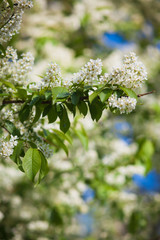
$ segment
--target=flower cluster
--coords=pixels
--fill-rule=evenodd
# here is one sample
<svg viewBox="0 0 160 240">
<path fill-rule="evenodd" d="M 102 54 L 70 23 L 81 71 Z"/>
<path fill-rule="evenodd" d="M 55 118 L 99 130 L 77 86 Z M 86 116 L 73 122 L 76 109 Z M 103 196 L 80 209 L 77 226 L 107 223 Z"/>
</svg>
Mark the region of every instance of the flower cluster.
<svg viewBox="0 0 160 240">
<path fill-rule="evenodd" d="M 133 90 L 141 87 L 143 82 L 146 80 L 147 80 L 147 73 L 145 68 L 142 62 L 138 61 L 138 59 L 135 53 L 131 52 L 129 55 L 125 55 L 123 59 L 123 65 L 120 67 L 114 68 L 112 72 L 110 74 L 106 74 L 100 78 L 100 82 L 103 84 L 104 83 L 108 83 L 112 85 L 120 85 L 124 87 L 133 89 Z"/>
<path fill-rule="evenodd" d="M 26 53 L 21 55 L 22 58 L 20 59 L 19 60 L 17 54 L 16 50 L 11 47 L 7 47 L 6 51 L 6 55 L 4 58 L 0 59 L 0 78 L 4 80 L 8 80 L 9 79 L 11 83 L 18 85 L 20 84 L 24 84 L 26 80 L 27 75 L 32 69 L 34 61 L 34 59 L 31 53 L 29 52 Z"/>
<path fill-rule="evenodd" d="M 127 97 L 125 97 L 117 98 L 117 95 L 114 94 L 113 93 L 109 99 L 108 98 L 109 106 L 113 108 L 118 108 L 120 112 L 120 114 L 124 113 L 128 113 L 127 114 L 131 112 L 135 109 L 137 101 L 135 98 Z"/>
<path fill-rule="evenodd" d="M 84 65 L 79 72 L 73 74 L 73 76 L 71 80 L 67 79 L 62 79 L 59 66 L 55 63 L 51 63 L 48 68 L 42 81 L 40 88 L 52 87 L 59 86 L 71 87 L 72 85 L 77 84 L 91 85 L 99 83 L 102 84 L 109 84 L 113 86 L 118 85 L 135 90 L 136 89 L 141 87 L 142 83 L 146 80 L 147 80 L 147 73 L 145 68 L 142 62 L 138 61 L 138 59 L 135 53 L 132 52 L 127 55 L 124 56 L 123 61 L 123 65 L 120 67 L 114 68 L 112 72 L 110 74 L 108 73 L 104 74 L 104 76 L 101 75 L 102 71 L 102 61 L 99 59 L 95 59 L 97 60 L 90 59 L 90 61 Z"/>
<path fill-rule="evenodd" d="M 46 88 L 50 87 L 53 88 L 51 87 L 61 86 L 62 79 L 60 69 L 61 68 L 57 65 L 59 64 L 54 63 L 50 63 L 44 77 L 43 77 L 40 88 Z"/>
<path fill-rule="evenodd" d="M 6 42 L 10 40 L 12 37 L 14 35 L 19 32 L 22 20 L 22 18 L 24 11 L 26 8 L 30 8 L 33 6 L 32 1 L 24 0 L 18 0 L 14 1 L 13 8 L 12 10 L 7 2 L 9 1 L 3 0 L 0 7 L 0 43 Z"/>
<path fill-rule="evenodd" d="M 75 73 L 72 79 L 72 83 L 75 84 L 73 83 L 79 84 L 83 82 L 85 82 L 83 83 L 87 85 L 91 85 L 95 82 L 98 81 L 98 76 L 101 74 L 102 70 L 102 61 L 99 59 L 95 59 L 97 60 L 90 59 L 90 61 L 77 73 Z"/>
<path fill-rule="evenodd" d="M 17 141 L 18 137 L 16 136 L 12 136 L 12 134 L 9 141 L 5 141 L 5 138 L 3 137 L 1 138 L 0 143 L 0 156 L 1 156 L 5 157 L 3 156 L 10 157 L 8 156 L 12 155 L 14 147 L 16 146 L 18 142 Z"/>
</svg>

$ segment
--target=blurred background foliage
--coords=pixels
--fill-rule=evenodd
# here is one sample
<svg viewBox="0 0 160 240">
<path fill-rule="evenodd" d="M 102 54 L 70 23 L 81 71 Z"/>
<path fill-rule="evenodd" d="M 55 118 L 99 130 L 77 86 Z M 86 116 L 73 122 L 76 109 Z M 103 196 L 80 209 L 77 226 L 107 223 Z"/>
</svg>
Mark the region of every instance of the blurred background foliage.
<svg viewBox="0 0 160 240">
<path fill-rule="evenodd" d="M 129 115 L 116 116 L 108 112 L 104 114 L 103 119 L 94 124 L 89 117 L 84 119 L 77 116 L 72 125 L 72 133 L 73 140 L 68 158 L 63 150 L 56 152 L 50 160 L 50 172 L 40 185 L 35 188 L 16 168 L 9 160 L 0 163 L 0 240 L 66 240 L 70 239 L 101 240 L 156 240 L 160 239 L 160 166 L 159 162 L 160 150 L 160 104 L 159 90 L 160 68 L 160 0 L 131 0 L 127 1 L 121 0 L 36 0 L 34 4 L 34 8 L 25 14 L 20 34 L 14 37 L 10 43 L 18 48 L 19 54 L 28 50 L 32 52 L 35 58 L 35 66 L 31 77 L 32 81 L 38 81 L 38 75 L 42 75 L 50 61 L 57 62 L 62 68 L 67 79 L 71 73 L 75 72 L 91 58 L 102 58 L 104 71 L 109 71 L 120 63 L 122 56 L 129 51 L 135 51 L 146 67 L 148 72 L 148 81 L 141 91 L 141 93 L 156 89 L 156 93 L 140 98 L 140 103 L 135 112 Z"/>
</svg>

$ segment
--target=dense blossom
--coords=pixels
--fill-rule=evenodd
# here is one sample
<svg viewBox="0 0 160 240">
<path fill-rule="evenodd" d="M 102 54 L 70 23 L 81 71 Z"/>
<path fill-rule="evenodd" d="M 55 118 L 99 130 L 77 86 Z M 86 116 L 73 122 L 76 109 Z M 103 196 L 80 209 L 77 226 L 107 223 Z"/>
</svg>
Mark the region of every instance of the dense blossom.
<svg viewBox="0 0 160 240">
<path fill-rule="evenodd" d="M 127 55 L 125 55 L 123 59 L 123 63 L 121 67 L 114 68 L 111 73 L 106 73 L 102 76 L 102 61 L 99 59 L 94 60 L 92 59 L 82 67 L 80 71 L 76 73 L 74 73 L 72 79 L 66 78 L 62 78 L 59 66 L 55 63 L 51 63 L 48 68 L 43 78 L 39 88 L 49 88 L 57 86 L 64 86 L 68 88 L 75 84 L 78 85 L 84 84 L 85 85 L 93 85 L 98 83 L 103 84 L 109 84 L 112 86 L 116 86 L 118 85 L 135 90 L 136 89 L 141 87 L 143 82 L 147 79 L 147 73 L 145 68 L 142 62 L 138 61 L 138 59 L 135 53 L 132 52 Z M 36 87 L 40 85 L 38 83 Z"/>
<path fill-rule="evenodd" d="M 135 98 L 127 97 L 123 97 L 117 98 L 117 95 L 113 94 L 112 94 L 110 98 L 108 99 L 109 105 L 110 107 L 119 109 L 121 115 L 123 113 L 127 113 L 127 114 L 131 112 L 135 109 L 137 101 Z"/>
<path fill-rule="evenodd" d="M 58 86 L 61 86 L 61 77 L 62 79 L 60 69 L 61 68 L 57 65 L 59 64 L 54 63 L 50 63 L 46 71 L 45 75 L 42 80 L 41 85 L 40 87 L 42 88 L 46 88 L 50 87 L 50 88 Z"/>
<path fill-rule="evenodd" d="M 143 84 L 146 79 L 147 81 L 147 73 L 145 68 L 142 62 L 138 61 L 138 59 L 135 53 L 132 52 L 127 55 L 125 55 L 123 59 L 123 63 L 121 67 L 119 67 L 113 68 L 113 70 L 109 75 L 108 73 L 104 75 L 104 76 L 100 78 L 100 82 L 103 83 L 108 83 L 112 85 L 121 85 L 121 86 L 133 89 L 136 89 L 142 87 L 142 82 Z"/>
<path fill-rule="evenodd" d="M 101 74 L 102 70 L 102 61 L 99 59 L 96 60 L 90 59 L 90 61 L 83 67 L 82 68 L 78 73 L 75 73 L 72 79 L 73 85 L 74 83 L 79 84 L 83 82 L 85 82 L 83 83 L 87 85 L 91 85 L 93 84 L 98 80 L 98 76 Z"/>
<path fill-rule="evenodd" d="M 26 8 L 30 8 L 33 6 L 32 1 L 22 0 L 15 0 L 14 2 L 13 9 L 11 9 L 7 1 L 6 0 L 2 2 L 0 6 L 0 43 L 6 42 L 10 40 L 11 39 L 13 35 L 17 34 L 19 32 L 22 20 L 22 18 L 24 11 Z"/>
<path fill-rule="evenodd" d="M 3 80 L 8 80 L 8 78 L 10 82 L 17 85 L 24 84 L 27 79 L 27 74 L 31 72 L 33 66 L 34 60 L 34 59 L 31 53 L 30 52 L 24 53 L 22 54 L 20 59 L 18 59 L 18 56 L 16 50 L 12 47 L 8 46 L 6 50 L 6 55 L 4 58 L 0 59 L 0 78 Z"/>
<path fill-rule="evenodd" d="M 14 147 L 16 146 L 18 142 L 17 141 L 18 137 L 16 136 L 12 136 L 12 134 L 9 141 L 6 141 L 4 137 L 1 138 L 0 143 L 0 156 L 10 157 L 8 156 L 12 155 Z"/>
</svg>

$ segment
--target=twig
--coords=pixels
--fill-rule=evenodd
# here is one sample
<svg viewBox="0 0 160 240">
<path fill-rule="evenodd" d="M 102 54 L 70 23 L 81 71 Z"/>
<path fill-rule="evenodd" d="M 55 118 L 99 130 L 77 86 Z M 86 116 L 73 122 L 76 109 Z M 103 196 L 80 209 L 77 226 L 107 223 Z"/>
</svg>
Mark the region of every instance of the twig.
<svg viewBox="0 0 160 240">
<path fill-rule="evenodd" d="M 58 148 L 58 146 L 52 142 L 47 139 L 43 138 L 43 141 L 57 148 Z"/>
<path fill-rule="evenodd" d="M 146 93 L 140 94 L 137 95 L 137 97 L 140 97 L 151 94 L 157 92 L 154 90 Z"/>
<path fill-rule="evenodd" d="M 0 125 L 2 128 L 10 134 L 10 133 L 7 128 L 1 125 Z"/>
</svg>

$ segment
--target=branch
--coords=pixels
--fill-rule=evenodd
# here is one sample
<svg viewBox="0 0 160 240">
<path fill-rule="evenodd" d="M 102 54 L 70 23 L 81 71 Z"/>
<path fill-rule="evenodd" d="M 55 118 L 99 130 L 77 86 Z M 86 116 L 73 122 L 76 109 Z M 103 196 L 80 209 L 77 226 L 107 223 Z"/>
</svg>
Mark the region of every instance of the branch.
<svg viewBox="0 0 160 240">
<path fill-rule="evenodd" d="M 154 90 L 143 94 L 138 94 L 137 97 L 140 97 L 151 94 L 157 92 Z"/>
<path fill-rule="evenodd" d="M 21 104 L 25 103 L 25 100 L 3 100 L 2 105 L 13 104 Z M 151 94 L 157 92 L 154 90 L 146 93 L 140 94 L 138 94 L 137 97 L 143 97 L 143 96 Z M 42 101 L 41 104 L 50 104 L 53 102 L 51 101 Z M 88 100 L 88 97 L 86 96 L 82 97 L 81 96 L 81 100 Z M 70 100 L 69 98 L 68 100 Z"/>
<path fill-rule="evenodd" d="M 7 128 L 1 125 L 1 126 L 4 130 L 10 134 L 10 133 Z"/>
<path fill-rule="evenodd" d="M 43 141 L 57 148 L 59 147 L 54 143 L 50 141 L 47 139 L 43 138 Z"/>
<path fill-rule="evenodd" d="M 0 28 L 1 29 L 6 25 L 8 24 L 11 19 L 12 19 L 15 13 L 13 12 L 11 16 L 9 18 Z"/>
</svg>

